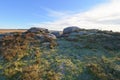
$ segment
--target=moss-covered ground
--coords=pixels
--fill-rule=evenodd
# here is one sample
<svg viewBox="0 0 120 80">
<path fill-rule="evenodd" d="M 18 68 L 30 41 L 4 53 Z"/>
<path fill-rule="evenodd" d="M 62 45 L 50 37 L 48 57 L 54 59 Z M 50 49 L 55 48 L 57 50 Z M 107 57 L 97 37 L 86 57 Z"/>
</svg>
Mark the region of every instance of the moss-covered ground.
<svg viewBox="0 0 120 80">
<path fill-rule="evenodd" d="M 28 34 L 25 36 L 21 36 L 21 34 L 17 34 L 13 36 L 8 36 L 2 39 L 0 43 L 1 44 L 0 49 L 0 80 L 120 80 L 120 51 L 118 46 L 115 46 L 120 43 L 119 38 L 118 40 L 119 35 L 118 35 L 113 38 L 112 39 L 104 36 L 98 35 L 94 35 L 88 36 L 89 35 L 78 36 L 72 36 L 59 38 L 55 41 L 58 45 L 53 48 L 50 48 L 41 46 L 41 42 L 33 38 L 34 34 Z M 107 44 L 111 44 L 112 46 L 111 47 L 104 45 Z"/>
</svg>

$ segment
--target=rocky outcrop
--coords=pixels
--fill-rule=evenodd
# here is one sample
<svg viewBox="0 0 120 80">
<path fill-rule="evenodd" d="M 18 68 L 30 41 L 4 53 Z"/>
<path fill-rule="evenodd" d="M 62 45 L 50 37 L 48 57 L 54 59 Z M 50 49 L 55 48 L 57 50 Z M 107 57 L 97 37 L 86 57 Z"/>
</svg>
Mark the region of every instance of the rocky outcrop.
<svg viewBox="0 0 120 80">
<path fill-rule="evenodd" d="M 57 39 L 55 35 L 53 34 L 49 34 L 45 35 L 49 38 L 50 38 L 54 40 L 56 40 Z"/>
<path fill-rule="evenodd" d="M 63 30 L 63 34 L 68 34 L 73 32 L 77 32 L 80 31 L 80 28 L 75 26 L 70 26 L 72 27 L 68 27 Z"/>
<path fill-rule="evenodd" d="M 58 38 L 62 36 L 63 32 L 59 31 L 54 31 L 50 34 L 53 34 Z"/>
<path fill-rule="evenodd" d="M 45 35 L 41 34 L 36 34 L 36 39 L 42 41 L 40 42 L 44 42 L 49 41 L 45 39 L 48 38 L 52 40 L 56 40 L 57 39 L 55 35 L 51 34 L 43 34 Z"/>
<path fill-rule="evenodd" d="M 38 41 L 38 45 L 42 44 L 43 43 L 49 43 L 49 48 L 54 48 L 57 44 L 55 40 L 57 39 L 55 35 L 54 34 L 50 34 L 48 30 L 48 29 L 43 28 L 39 28 L 33 27 L 35 28 L 31 28 L 27 30 L 27 31 L 22 33 L 21 31 L 21 33 L 17 32 L 8 33 L 2 34 L 0 34 L 0 40 L 1 42 L 0 43 L 6 42 L 3 40 L 6 39 L 9 41 L 11 41 L 12 38 L 13 43 L 15 40 L 16 44 L 18 39 L 20 40 L 24 40 L 24 38 L 26 42 L 27 40 L 28 42 L 30 46 L 34 46 L 34 44 L 32 43 L 35 41 Z M 30 41 L 34 41 L 33 42 L 29 42 Z"/>
<path fill-rule="evenodd" d="M 33 27 L 29 29 L 25 32 L 27 33 L 31 32 L 32 33 L 49 33 L 48 29 L 42 28 Z"/>
</svg>

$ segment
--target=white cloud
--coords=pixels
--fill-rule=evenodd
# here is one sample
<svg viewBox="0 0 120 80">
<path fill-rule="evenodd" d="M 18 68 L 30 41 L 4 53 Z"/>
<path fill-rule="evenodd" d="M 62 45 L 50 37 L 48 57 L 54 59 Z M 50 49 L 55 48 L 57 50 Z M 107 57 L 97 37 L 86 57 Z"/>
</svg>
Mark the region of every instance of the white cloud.
<svg viewBox="0 0 120 80">
<path fill-rule="evenodd" d="M 111 0 L 107 3 L 101 4 L 96 6 L 89 10 L 85 12 L 72 14 L 69 14 L 65 12 L 66 13 L 62 12 L 56 12 L 58 11 L 49 10 L 49 15 L 54 16 L 60 19 L 57 20 L 52 22 L 47 22 L 39 24 L 36 24 L 36 26 L 45 27 L 52 30 L 63 30 L 63 28 L 70 26 L 78 26 L 82 28 L 91 29 L 95 28 L 96 29 L 108 30 L 119 31 L 120 33 L 120 0 Z"/>
</svg>

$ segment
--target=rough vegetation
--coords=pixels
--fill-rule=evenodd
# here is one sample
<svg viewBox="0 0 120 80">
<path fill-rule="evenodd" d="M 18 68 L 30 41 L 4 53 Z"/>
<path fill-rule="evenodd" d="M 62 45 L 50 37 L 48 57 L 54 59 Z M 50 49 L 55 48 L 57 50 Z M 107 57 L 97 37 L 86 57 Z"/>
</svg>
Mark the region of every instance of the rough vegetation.
<svg viewBox="0 0 120 80">
<path fill-rule="evenodd" d="M 64 29 L 62 34 L 57 31 L 53 32 L 50 33 L 47 29 L 41 28 L 32 28 L 25 32 L 16 32 L 1 34 L 0 37 L 0 80 L 120 80 L 120 33 L 116 32 L 109 31 L 91 30 L 80 29 L 80 28 L 72 26 Z"/>
</svg>

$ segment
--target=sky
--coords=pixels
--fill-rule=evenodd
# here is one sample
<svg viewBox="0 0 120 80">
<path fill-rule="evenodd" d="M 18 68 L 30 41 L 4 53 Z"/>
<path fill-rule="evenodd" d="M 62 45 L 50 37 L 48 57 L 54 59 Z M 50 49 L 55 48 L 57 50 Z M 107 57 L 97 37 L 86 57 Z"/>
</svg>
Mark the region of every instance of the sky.
<svg viewBox="0 0 120 80">
<path fill-rule="evenodd" d="M 90 29 L 110 30 L 115 31 L 119 31 L 120 33 L 120 0 L 0 0 L 0 29 L 28 29 L 31 27 L 39 27 L 46 28 L 52 30 L 62 30 L 66 27 L 71 26 L 77 26 L 81 28 Z"/>
</svg>

